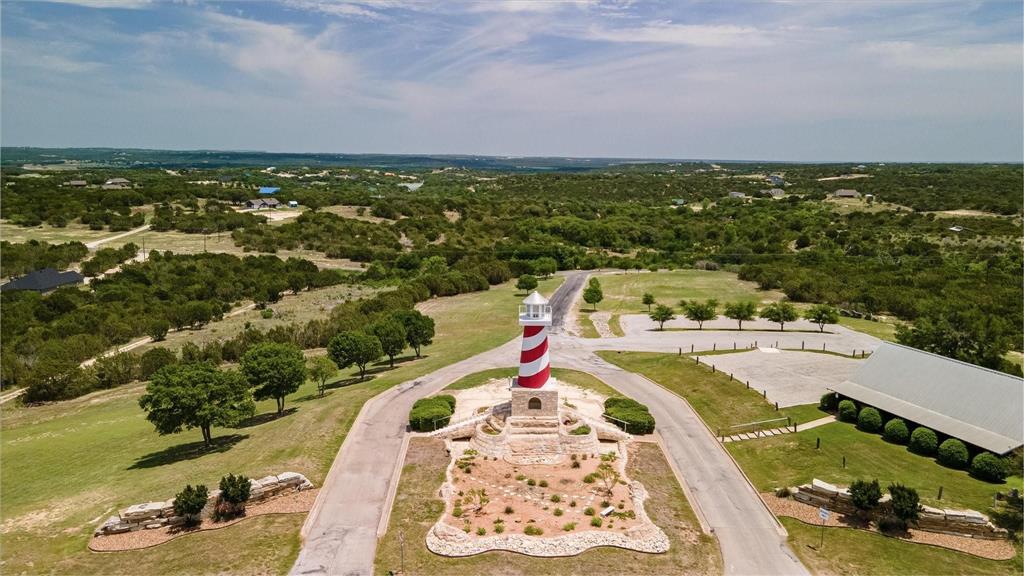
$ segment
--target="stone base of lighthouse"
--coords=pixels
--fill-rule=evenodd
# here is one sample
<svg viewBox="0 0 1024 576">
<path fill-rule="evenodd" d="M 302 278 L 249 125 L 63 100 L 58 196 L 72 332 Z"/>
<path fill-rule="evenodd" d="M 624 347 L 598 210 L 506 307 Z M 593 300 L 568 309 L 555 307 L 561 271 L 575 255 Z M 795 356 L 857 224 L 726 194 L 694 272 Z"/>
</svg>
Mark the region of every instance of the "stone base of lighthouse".
<svg viewBox="0 0 1024 576">
<path fill-rule="evenodd" d="M 558 417 L 558 384 L 556 379 L 552 377 L 540 388 L 528 388 L 520 386 L 514 381 L 511 387 L 511 418 L 530 418 L 534 419 L 549 418 L 557 423 Z"/>
</svg>

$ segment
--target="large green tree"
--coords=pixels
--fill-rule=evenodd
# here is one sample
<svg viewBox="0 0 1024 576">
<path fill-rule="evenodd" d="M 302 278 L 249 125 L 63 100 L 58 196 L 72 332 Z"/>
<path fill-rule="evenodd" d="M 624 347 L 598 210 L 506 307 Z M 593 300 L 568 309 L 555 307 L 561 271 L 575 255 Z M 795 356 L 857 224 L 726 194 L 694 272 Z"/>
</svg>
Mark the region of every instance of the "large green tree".
<svg viewBox="0 0 1024 576">
<path fill-rule="evenodd" d="M 663 330 L 664 324 L 666 322 L 676 318 L 676 317 L 672 308 L 665 305 L 658 304 L 649 315 L 652 320 L 659 323 L 659 330 Z"/>
<path fill-rule="evenodd" d="M 421 347 L 432 344 L 433 338 L 435 334 L 435 323 L 433 319 L 414 309 L 403 309 L 394 313 L 393 317 L 399 320 L 405 328 L 406 341 L 414 350 L 417 358 L 421 357 Z"/>
<path fill-rule="evenodd" d="M 168 365 L 154 373 L 143 396 L 139 400 L 140 407 L 147 412 L 147 418 L 161 435 L 176 433 L 189 429 L 197 428 L 201 430 L 205 444 L 209 445 L 212 439 L 211 430 L 212 426 L 232 426 L 253 415 L 256 409 L 245 377 L 237 371 L 222 371 L 207 363 Z"/>
<path fill-rule="evenodd" d="M 1003 357 L 1011 346 L 1011 327 L 1005 319 L 984 313 L 976 307 L 942 307 L 936 306 L 929 309 L 910 326 L 901 325 L 897 327 L 896 336 L 900 343 L 948 357 L 990 368 L 1005 370 L 1009 368 Z"/>
<path fill-rule="evenodd" d="M 589 279 L 588 285 L 583 292 L 583 298 L 585 302 L 592 305 L 594 310 L 596 310 L 597 304 L 603 300 L 603 291 L 599 281 L 595 276 Z"/>
<path fill-rule="evenodd" d="M 698 323 L 698 329 L 702 330 L 703 322 L 713 320 L 717 317 L 717 301 L 713 299 L 709 299 L 704 302 L 700 302 L 696 300 L 684 301 L 679 302 L 685 317 L 690 320 Z"/>
<path fill-rule="evenodd" d="M 537 288 L 538 282 L 535 276 L 528 274 L 523 274 L 518 279 L 516 283 L 516 289 L 528 292 Z"/>
<path fill-rule="evenodd" d="M 780 325 L 780 331 L 783 331 L 785 323 L 797 320 L 799 316 L 793 305 L 788 302 L 775 302 L 764 307 L 759 314 L 760 318 L 765 319 Z"/>
<path fill-rule="evenodd" d="M 365 378 L 366 366 L 370 363 L 380 358 L 384 353 L 380 341 L 375 336 L 353 331 L 340 333 L 332 338 L 328 345 L 328 356 L 341 368 L 346 368 L 355 364 L 359 368 L 360 378 Z"/>
<path fill-rule="evenodd" d="M 729 318 L 737 321 L 739 330 L 742 330 L 742 325 L 744 321 L 749 321 L 755 318 L 757 311 L 757 305 L 753 302 L 747 300 L 742 302 L 735 302 L 727 304 L 724 309 L 724 315 Z"/>
<path fill-rule="evenodd" d="M 406 345 L 406 331 L 404 325 L 398 320 L 394 318 L 387 318 L 377 322 L 371 326 L 370 331 L 379 340 L 383 353 L 388 356 L 390 366 L 394 367 L 394 358 L 403 351 Z"/>
<path fill-rule="evenodd" d="M 240 363 L 242 372 L 254 390 L 254 395 L 257 400 L 272 398 L 276 399 L 278 416 L 284 412 L 285 397 L 289 394 L 296 392 L 306 379 L 306 367 L 302 351 L 294 345 L 268 342 L 259 344 L 249 349 L 243 356 Z"/>
<path fill-rule="evenodd" d="M 809 308 L 804 314 L 804 318 L 819 325 L 819 331 L 822 332 L 826 324 L 836 324 L 839 320 L 839 311 L 834 307 L 827 304 L 817 304 Z"/>
</svg>

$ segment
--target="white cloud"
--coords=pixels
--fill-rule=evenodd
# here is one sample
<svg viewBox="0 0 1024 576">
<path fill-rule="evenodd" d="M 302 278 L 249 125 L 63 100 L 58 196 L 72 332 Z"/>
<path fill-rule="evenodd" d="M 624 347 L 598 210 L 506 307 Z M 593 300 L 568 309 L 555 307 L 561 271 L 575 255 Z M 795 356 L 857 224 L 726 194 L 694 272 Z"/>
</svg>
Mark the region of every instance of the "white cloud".
<svg viewBox="0 0 1024 576">
<path fill-rule="evenodd" d="M 138 9 L 150 7 L 153 3 L 153 0 L 44 0 L 52 3 L 69 4 L 90 8 L 105 9 L 113 8 L 118 9 Z"/>
<path fill-rule="evenodd" d="M 285 0 L 285 5 L 294 9 L 316 12 L 328 15 L 342 17 L 353 17 L 374 20 L 383 20 L 387 17 L 376 9 L 390 7 L 390 4 L 384 3 L 360 2 L 351 2 L 343 0 Z"/>
<path fill-rule="evenodd" d="M 590 26 L 584 34 L 585 39 L 618 43 L 638 43 L 665 44 L 715 48 L 768 46 L 773 43 L 767 32 L 753 27 L 730 25 L 702 25 L 680 24 L 664 21 L 659 21 L 636 27 L 607 28 L 602 26 Z"/>
<path fill-rule="evenodd" d="M 950 46 L 934 46 L 905 41 L 868 43 L 863 49 L 867 54 L 878 58 L 881 64 L 896 67 L 929 70 L 972 70 L 1015 69 L 1019 71 L 1022 64 L 1022 48 L 1020 44 L 1000 43 L 974 44 L 965 44 Z"/>
<path fill-rule="evenodd" d="M 472 12 L 530 13 L 528 12 L 550 13 L 572 8 L 583 8 L 595 5 L 596 2 L 589 0 L 493 0 L 491 1 L 478 1 L 470 3 L 466 10 Z"/>
</svg>

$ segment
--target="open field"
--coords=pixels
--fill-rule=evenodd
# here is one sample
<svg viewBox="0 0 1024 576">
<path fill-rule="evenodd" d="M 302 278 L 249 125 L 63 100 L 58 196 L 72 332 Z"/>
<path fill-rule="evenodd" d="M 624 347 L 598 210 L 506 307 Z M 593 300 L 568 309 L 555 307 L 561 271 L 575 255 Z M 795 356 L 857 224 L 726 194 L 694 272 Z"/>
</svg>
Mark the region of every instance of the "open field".
<svg viewBox="0 0 1024 576">
<path fill-rule="evenodd" d="M 372 216 L 370 213 L 371 207 L 367 206 L 333 205 L 320 208 L 319 212 L 328 212 L 346 218 L 362 220 L 374 223 L 393 223 L 394 220 Z M 358 212 L 360 208 L 364 209 L 362 216 Z"/>
<path fill-rule="evenodd" d="M 672 271 L 616 273 L 597 275 L 602 285 L 604 300 L 598 304 L 598 309 L 618 314 L 638 313 L 647 314 L 647 308 L 641 301 L 644 292 L 652 293 L 658 302 L 677 308 L 678 301 L 682 299 L 716 299 L 721 303 L 740 301 L 770 302 L 780 300 L 785 296 L 780 292 L 758 290 L 756 283 L 739 280 L 734 273 L 722 271 L 708 271 L 685 269 Z"/>
<path fill-rule="evenodd" d="M 871 213 L 889 211 L 895 211 L 914 212 L 911 208 L 892 203 L 889 203 L 877 200 L 869 204 L 863 197 L 859 198 L 836 198 L 831 196 L 824 200 L 825 204 L 831 206 L 838 214 L 848 214 L 854 212 L 866 212 Z"/>
<path fill-rule="evenodd" d="M 731 381 L 727 375 L 720 372 L 714 373 L 704 365 L 696 365 L 692 357 L 685 355 L 639 352 L 613 352 L 603 351 L 598 353 L 602 358 L 626 370 L 638 373 L 664 386 L 687 400 L 713 432 L 735 425 L 791 416 L 795 423 L 802 423 L 826 416 L 816 405 L 804 405 L 785 408 L 776 411 L 773 405 L 764 400 L 759 392 L 748 388 L 741 381 Z"/>
<path fill-rule="evenodd" d="M 838 324 L 852 330 L 867 334 L 886 341 L 895 342 L 896 340 L 895 334 L 896 324 L 892 322 L 886 322 L 861 319 L 840 316 Z"/>
<path fill-rule="evenodd" d="M 991 504 L 994 492 L 1024 487 L 1021 476 L 1011 477 L 1003 486 L 971 478 L 966 471 L 955 470 L 939 465 L 934 459 L 910 453 L 906 447 L 885 442 L 879 435 L 858 431 L 853 424 L 836 422 L 810 430 L 786 435 L 726 445 L 759 491 L 768 491 L 783 486 L 792 486 L 810 482 L 813 477 L 845 486 L 855 479 L 878 479 L 883 489 L 895 481 L 917 489 L 923 503 L 939 507 L 967 507 L 984 513 Z M 943 500 L 937 500 L 939 486 L 943 487 Z M 817 437 L 821 439 L 821 449 L 815 449 Z M 844 455 L 847 463 L 843 468 Z"/>
<path fill-rule="evenodd" d="M 138 502 L 171 497 L 187 483 L 214 485 L 221 476 L 230 472 L 256 477 L 291 470 L 302 473 L 319 486 L 363 403 L 386 388 L 493 347 L 514 337 L 520 331 L 512 316 L 518 300 L 510 283 L 486 291 L 423 303 L 437 323 L 436 343 L 423 351 L 428 355 L 418 361 L 407 358 L 390 371 L 380 363 L 375 379 L 350 385 L 353 370 L 341 371 L 338 381 L 323 399 L 315 396 L 315 385 L 310 381 L 287 399 L 285 417 L 274 418 L 274 400 L 257 403 L 257 416 L 237 429 L 214 429 L 215 448 L 202 451 L 199 430 L 159 437 L 136 404 L 145 387 L 136 385 L 91 394 L 74 400 L 33 408 L 5 405 L 2 433 L 3 466 L 0 475 L 4 489 L 2 558 L 5 572 L 119 573 L 137 572 L 152 562 L 152 573 L 252 573 L 283 572 L 298 553 L 297 532 L 303 518 L 253 519 L 218 532 L 187 537 L 149 551 L 99 555 L 86 550 L 94 526 L 113 511 Z M 157 565 L 167 550 L 186 551 L 191 558 Z M 225 554 L 225 534 L 231 534 L 238 547 L 230 554 Z M 549 294 L 563 279 L 557 278 L 542 283 L 541 290 Z M 269 536 L 289 546 L 267 544 Z M 210 559 L 203 566 L 195 558 Z"/>
<path fill-rule="evenodd" d="M 444 502 L 436 495 L 449 460 L 441 441 L 414 437 L 410 446 L 398 489 L 389 530 L 379 543 L 375 571 L 380 574 L 401 568 L 400 533 L 405 537 L 405 573 L 438 575 L 499 574 L 505 576 L 567 574 L 595 576 L 609 574 L 716 574 L 722 571 L 720 554 L 713 538 L 700 533 L 699 525 L 660 448 L 655 443 L 636 444 L 628 464 L 628 475 L 643 483 L 651 495 L 645 507 L 652 520 L 666 532 L 672 545 L 668 553 L 656 555 L 606 548 L 593 549 L 571 558 L 539 559 L 507 552 L 492 552 L 465 558 L 448 558 L 429 553 L 424 544 L 425 535 L 441 514 Z"/>
<path fill-rule="evenodd" d="M 51 243 L 62 243 L 75 241 L 86 242 L 100 239 L 116 234 L 106 230 L 91 230 L 88 226 L 80 224 L 69 224 L 65 227 L 56 227 L 44 224 L 33 227 L 25 227 L 16 225 L 6 221 L 0 221 L 0 240 L 16 243 L 25 242 L 31 240 L 45 241 Z"/>
<path fill-rule="evenodd" d="M 881 574 L 945 574 L 1008 575 L 1021 573 L 1020 546 L 1014 560 L 998 561 L 984 559 L 942 548 L 906 542 L 878 534 L 847 528 L 827 528 L 824 534 L 824 545 L 819 549 L 822 528 L 809 525 L 792 518 L 783 517 L 779 519 L 788 531 L 790 546 L 801 560 L 813 573 L 844 575 Z"/>
</svg>

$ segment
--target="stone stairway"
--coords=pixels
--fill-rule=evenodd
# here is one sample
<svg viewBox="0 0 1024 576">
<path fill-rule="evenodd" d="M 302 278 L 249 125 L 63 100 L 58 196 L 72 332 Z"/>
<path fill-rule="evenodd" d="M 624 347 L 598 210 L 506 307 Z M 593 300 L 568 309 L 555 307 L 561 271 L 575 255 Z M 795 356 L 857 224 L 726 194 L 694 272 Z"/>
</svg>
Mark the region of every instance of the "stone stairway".
<svg viewBox="0 0 1024 576">
<path fill-rule="evenodd" d="M 794 427 L 784 427 L 748 432 L 719 438 L 720 441 L 724 443 L 762 438 L 803 431 L 837 421 L 834 416 L 828 416 L 806 423 L 798 424 Z"/>
<path fill-rule="evenodd" d="M 554 463 L 563 458 L 559 433 L 559 420 L 548 418 L 510 418 L 506 420 L 509 455 L 505 457 L 509 462 L 520 464 Z"/>
</svg>

